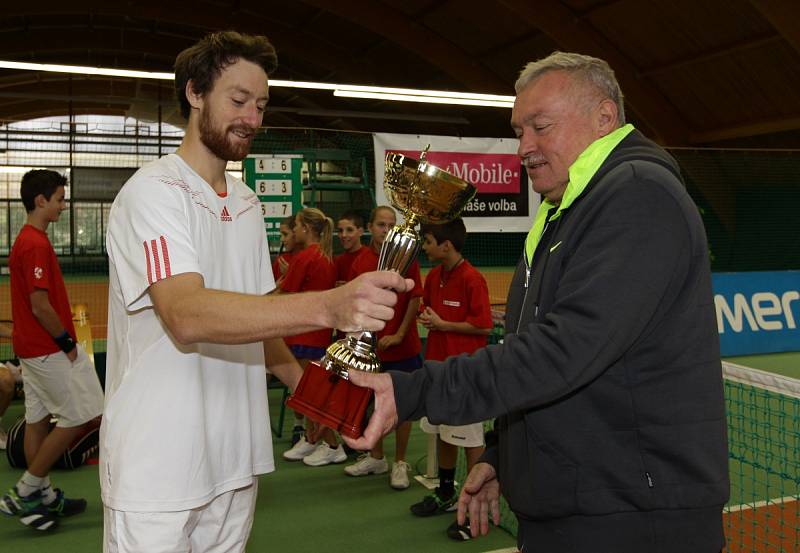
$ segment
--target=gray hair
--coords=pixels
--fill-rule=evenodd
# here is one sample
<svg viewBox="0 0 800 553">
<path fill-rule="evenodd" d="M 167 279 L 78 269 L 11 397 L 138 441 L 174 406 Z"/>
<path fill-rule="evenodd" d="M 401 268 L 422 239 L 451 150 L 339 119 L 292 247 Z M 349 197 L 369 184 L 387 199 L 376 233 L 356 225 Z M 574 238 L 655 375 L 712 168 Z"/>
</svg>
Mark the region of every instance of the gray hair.
<svg viewBox="0 0 800 553">
<path fill-rule="evenodd" d="M 611 100 L 616 104 L 618 111 L 618 122 L 620 126 L 625 125 L 625 117 L 623 95 L 614 73 L 608 63 L 601 59 L 581 54 L 556 51 L 545 58 L 527 64 L 520 73 L 515 85 L 515 89 L 518 94 L 528 85 L 548 72 L 560 70 L 570 73 L 588 85 L 592 86 L 601 95 Z"/>
</svg>

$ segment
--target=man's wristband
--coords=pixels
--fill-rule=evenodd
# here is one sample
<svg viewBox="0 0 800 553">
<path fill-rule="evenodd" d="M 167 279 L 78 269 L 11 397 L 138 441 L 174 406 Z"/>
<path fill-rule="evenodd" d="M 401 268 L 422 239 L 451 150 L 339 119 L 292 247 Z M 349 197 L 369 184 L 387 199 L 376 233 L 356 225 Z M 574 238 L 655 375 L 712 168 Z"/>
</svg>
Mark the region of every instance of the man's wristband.
<svg viewBox="0 0 800 553">
<path fill-rule="evenodd" d="M 77 346 L 76 342 L 69 334 L 66 330 L 61 334 L 53 338 L 54 341 L 64 353 L 69 353 Z"/>
</svg>

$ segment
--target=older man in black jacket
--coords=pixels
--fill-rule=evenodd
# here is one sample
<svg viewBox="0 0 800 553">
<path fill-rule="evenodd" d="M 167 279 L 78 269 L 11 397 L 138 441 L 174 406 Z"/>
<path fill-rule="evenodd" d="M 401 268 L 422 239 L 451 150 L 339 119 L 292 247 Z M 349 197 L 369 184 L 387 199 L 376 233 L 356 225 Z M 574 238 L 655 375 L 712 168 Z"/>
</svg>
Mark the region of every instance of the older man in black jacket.
<svg viewBox="0 0 800 553">
<path fill-rule="evenodd" d="M 439 363 L 430 362 L 414 374 L 353 375 L 353 382 L 376 389 L 376 413 L 362 439 L 350 445 L 363 447 L 398 422 L 426 415 L 434 423 L 464 424 L 497 416 L 498 441 L 469 475 L 459 498 L 459 515 L 471 514 L 473 536 L 488 531 L 488 512 L 496 517 L 500 488 L 519 521 L 519 545 L 526 552 L 625 553 L 717 553 L 724 544 L 720 509 L 728 498 L 727 439 L 719 350 L 705 232 L 698 211 L 686 192 L 676 163 L 665 151 L 624 122 L 622 95 L 612 71 L 602 59 L 559 52 L 527 66 L 520 75 L 511 124 L 519 140 L 519 155 L 535 190 L 543 197 L 509 290 L 505 343 Z"/>
</svg>

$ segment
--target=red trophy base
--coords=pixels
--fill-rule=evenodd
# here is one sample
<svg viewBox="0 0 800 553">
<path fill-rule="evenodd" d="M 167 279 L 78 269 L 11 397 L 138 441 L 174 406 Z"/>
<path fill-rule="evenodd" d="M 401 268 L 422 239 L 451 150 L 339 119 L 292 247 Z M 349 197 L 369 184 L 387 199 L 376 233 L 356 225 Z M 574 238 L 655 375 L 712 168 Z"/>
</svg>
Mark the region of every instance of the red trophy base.
<svg viewBox="0 0 800 553">
<path fill-rule="evenodd" d="M 308 364 L 294 394 L 287 399 L 287 406 L 311 419 L 337 431 L 343 435 L 355 439 L 361 436 L 363 432 L 366 409 L 373 393 L 371 389 L 357 386 L 337 374 L 322 367 L 317 361 Z"/>
</svg>

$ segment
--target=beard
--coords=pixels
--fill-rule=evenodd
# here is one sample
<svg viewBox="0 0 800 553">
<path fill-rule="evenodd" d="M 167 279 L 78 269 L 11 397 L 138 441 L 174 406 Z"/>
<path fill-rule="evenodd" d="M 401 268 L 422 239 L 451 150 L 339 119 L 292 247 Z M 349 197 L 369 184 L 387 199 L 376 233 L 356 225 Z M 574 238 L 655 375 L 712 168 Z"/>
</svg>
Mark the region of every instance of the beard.
<svg viewBox="0 0 800 553">
<path fill-rule="evenodd" d="M 223 129 L 214 124 L 209 109 L 202 109 L 199 123 L 200 139 L 205 146 L 216 156 L 220 159 L 227 161 L 239 161 L 245 158 L 249 153 L 255 130 L 245 125 L 233 125 Z M 242 131 L 250 136 L 245 140 L 236 140 L 236 143 L 229 135 L 235 131 Z"/>
</svg>

